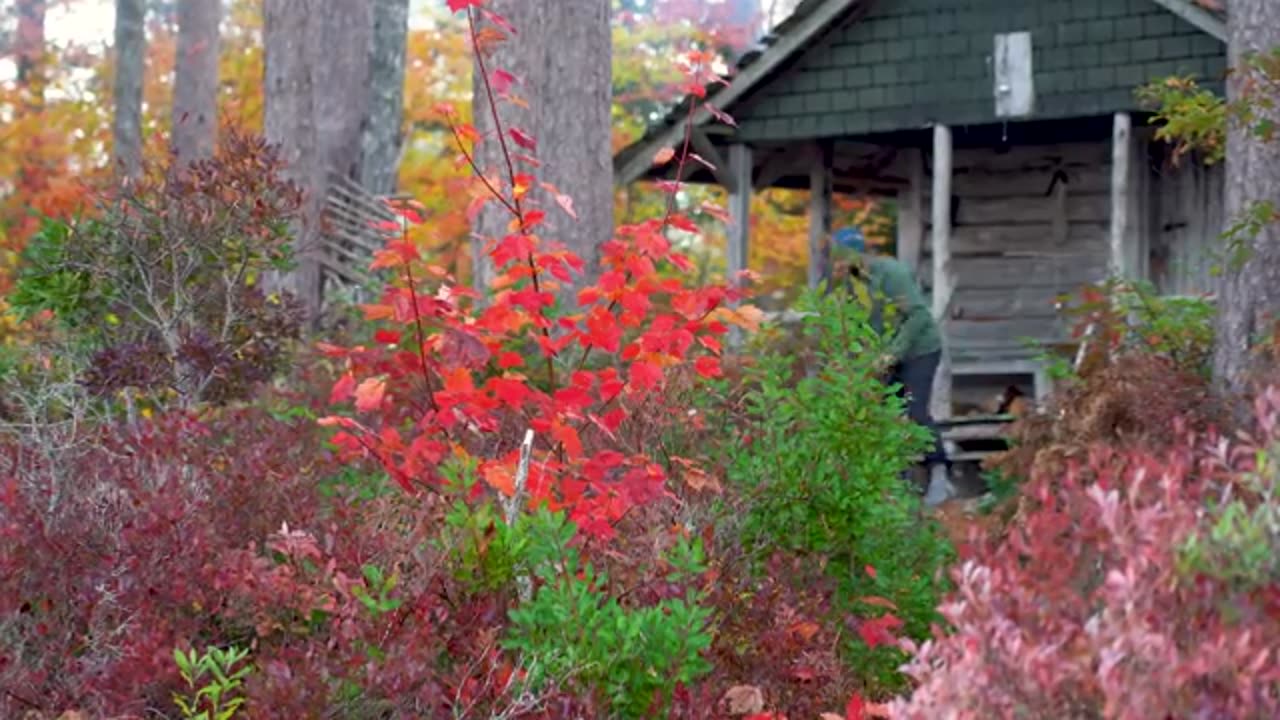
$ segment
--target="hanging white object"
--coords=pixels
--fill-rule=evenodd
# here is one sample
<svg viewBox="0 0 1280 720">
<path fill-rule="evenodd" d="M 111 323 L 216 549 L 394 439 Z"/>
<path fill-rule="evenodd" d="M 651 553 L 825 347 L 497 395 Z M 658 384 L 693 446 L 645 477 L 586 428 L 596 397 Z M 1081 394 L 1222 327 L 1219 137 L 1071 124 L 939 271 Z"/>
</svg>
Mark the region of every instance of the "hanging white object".
<svg viewBox="0 0 1280 720">
<path fill-rule="evenodd" d="M 997 117 L 1006 118 L 1026 117 L 1033 113 L 1035 100 L 1032 59 L 1033 55 L 1031 32 L 1019 32 L 996 34 L 994 42 L 994 87 L 995 113 Z"/>
</svg>

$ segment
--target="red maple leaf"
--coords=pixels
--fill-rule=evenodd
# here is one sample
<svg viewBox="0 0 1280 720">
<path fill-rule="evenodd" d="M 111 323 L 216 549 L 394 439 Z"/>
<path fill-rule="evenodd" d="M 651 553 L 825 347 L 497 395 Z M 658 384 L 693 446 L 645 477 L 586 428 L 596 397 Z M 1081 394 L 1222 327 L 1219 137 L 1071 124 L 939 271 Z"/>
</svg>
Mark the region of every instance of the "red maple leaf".
<svg viewBox="0 0 1280 720">
<path fill-rule="evenodd" d="M 647 361 L 638 360 L 630 367 L 630 376 L 632 384 L 639 389 L 646 391 L 653 389 L 661 382 L 663 375 L 661 368 Z"/>
<path fill-rule="evenodd" d="M 845 709 L 845 720 L 865 720 L 865 705 L 863 700 L 860 695 L 854 694 L 849 700 Z"/>
<path fill-rule="evenodd" d="M 721 369 L 719 361 L 715 358 L 710 356 L 703 356 L 698 358 L 694 362 L 694 367 L 696 372 L 700 375 L 707 378 L 713 378 L 721 376 L 723 373 Z"/>
<path fill-rule="evenodd" d="M 531 151 L 536 151 L 536 141 L 532 136 L 520 129 L 514 127 L 509 130 L 509 135 L 516 144 L 525 149 Z"/>
</svg>

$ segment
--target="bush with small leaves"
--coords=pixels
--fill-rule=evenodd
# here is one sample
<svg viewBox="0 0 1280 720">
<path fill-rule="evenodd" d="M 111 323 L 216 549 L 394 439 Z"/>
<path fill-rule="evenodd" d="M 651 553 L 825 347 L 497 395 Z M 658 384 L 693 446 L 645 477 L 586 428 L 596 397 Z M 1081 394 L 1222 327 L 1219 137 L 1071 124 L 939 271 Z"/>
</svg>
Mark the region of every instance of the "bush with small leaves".
<svg viewBox="0 0 1280 720">
<path fill-rule="evenodd" d="M 103 193 L 93 216 L 69 222 L 47 219 L 28 245 L 11 304 L 26 317 L 49 311 L 67 333 L 69 347 L 87 355 L 83 381 L 95 392 L 109 394 L 127 388 L 160 398 L 176 395 L 183 404 L 241 398 L 290 365 L 290 344 L 302 330 L 301 306 L 287 293 L 271 293 L 264 286 L 270 274 L 289 266 L 291 250 L 290 224 L 300 208 L 301 192 L 282 177 L 283 164 L 275 149 L 259 138 L 232 131 L 224 135 L 214 156 L 178 168 L 149 166 L 141 180 Z"/>
<path fill-rule="evenodd" d="M 1000 540 L 989 542 L 954 572 L 958 590 L 941 608 L 952 630 L 922 644 L 906 671 L 921 683 L 910 698 L 894 703 L 894 717 L 905 719 L 1061 717 L 1124 720 L 1158 717 L 1228 717 L 1249 720 L 1280 717 L 1280 579 L 1272 558 L 1278 534 L 1274 507 L 1277 476 L 1272 456 L 1280 445 L 1280 391 L 1271 389 L 1257 399 L 1257 431 L 1236 441 L 1189 433 L 1175 421 L 1172 430 L 1178 441 L 1156 453 L 1098 445 L 1057 474 L 1038 471 L 1024 488 L 1018 525 Z"/>
<path fill-rule="evenodd" d="M 895 669 L 902 659 L 893 638 L 897 631 L 923 638 L 936 616 L 934 609 L 940 594 L 938 581 L 952 551 L 936 527 L 921 517 L 919 499 L 903 476 L 928 443 L 927 432 L 907 419 L 901 401 L 882 381 L 878 364 L 885 341 L 869 323 L 868 306 L 837 293 L 826 296 L 810 294 L 802 307 L 811 313 L 801 322 L 804 352 L 802 364 L 792 353 L 766 350 L 746 372 L 745 387 L 737 412 L 718 423 L 732 434 L 725 444 L 727 477 L 746 498 L 720 532 L 735 532 L 746 555 L 764 559 L 776 552 L 794 553 L 825 569 L 835 585 L 831 609 L 855 619 L 844 653 L 850 668 L 863 682 L 863 690 L 880 694 L 902 685 Z"/>
</svg>

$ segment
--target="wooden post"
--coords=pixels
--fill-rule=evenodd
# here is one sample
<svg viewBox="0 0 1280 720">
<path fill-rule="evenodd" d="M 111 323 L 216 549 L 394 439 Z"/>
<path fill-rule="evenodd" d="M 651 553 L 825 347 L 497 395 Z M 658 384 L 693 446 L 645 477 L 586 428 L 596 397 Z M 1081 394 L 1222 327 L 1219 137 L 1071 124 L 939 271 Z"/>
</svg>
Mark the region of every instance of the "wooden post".
<svg viewBox="0 0 1280 720">
<path fill-rule="evenodd" d="M 926 193 L 923 160 L 920 150 L 916 148 L 910 148 L 904 152 L 909 183 L 907 189 L 899 195 L 898 204 L 897 233 L 897 258 L 918 275 L 925 230 L 925 219 L 923 205 Z"/>
<path fill-rule="evenodd" d="M 944 342 L 943 357 L 936 375 L 931 412 L 935 419 L 942 420 L 950 418 L 952 413 L 952 383 L 949 342 L 947 337 L 948 319 L 953 289 L 950 240 L 951 228 L 952 135 L 949 126 L 934 125 L 931 203 L 931 233 L 933 282 L 932 297 L 933 313 L 940 327 Z"/>
<path fill-rule="evenodd" d="M 1130 188 L 1132 179 L 1131 164 L 1133 154 L 1131 145 L 1132 123 L 1130 115 L 1125 112 L 1118 112 L 1114 114 L 1111 180 L 1109 254 L 1108 270 L 1113 277 L 1129 277 L 1133 270 L 1131 240 L 1134 226 L 1132 200 Z"/>
<path fill-rule="evenodd" d="M 753 191 L 752 178 L 753 161 L 751 147 L 737 142 L 728 148 L 727 171 L 730 221 L 727 234 L 726 265 L 728 279 L 731 283 L 740 284 L 738 274 L 749 268 L 750 224 L 750 208 Z M 735 326 L 730 329 L 728 340 L 730 347 L 736 348 L 741 346 L 743 338 L 740 328 Z"/>
<path fill-rule="evenodd" d="M 730 223 L 728 230 L 727 266 L 730 282 L 735 281 L 736 274 L 749 268 L 749 251 L 750 207 L 753 189 L 751 180 L 752 166 L 752 155 L 751 148 L 745 144 L 737 143 L 728 148 L 729 204 Z"/>
<path fill-rule="evenodd" d="M 813 147 L 814 158 L 810 168 L 810 200 L 809 223 L 808 268 L 808 284 L 810 288 L 817 288 L 828 276 L 830 268 L 830 248 L 832 179 L 831 175 L 832 161 L 832 149 L 829 144 L 819 143 Z"/>
</svg>

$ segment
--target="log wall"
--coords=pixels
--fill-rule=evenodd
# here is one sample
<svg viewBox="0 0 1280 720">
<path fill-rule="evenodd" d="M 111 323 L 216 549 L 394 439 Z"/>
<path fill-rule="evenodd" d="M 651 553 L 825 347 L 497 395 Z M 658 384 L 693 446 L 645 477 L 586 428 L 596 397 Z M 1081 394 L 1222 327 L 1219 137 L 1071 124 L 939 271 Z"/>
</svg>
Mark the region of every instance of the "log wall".
<svg viewBox="0 0 1280 720">
<path fill-rule="evenodd" d="M 1213 292 L 1213 266 L 1220 262 L 1226 243 L 1220 239 L 1224 224 L 1224 196 L 1223 169 L 1221 163 L 1206 167 L 1198 158 L 1186 158 L 1176 166 L 1162 161 L 1153 175 L 1152 182 L 1150 279 L 1162 294 L 1187 295 Z"/>
<path fill-rule="evenodd" d="M 1055 298 L 1107 276 L 1111 143 L 1103 142 L 1017 147 L 1001 152 L 991 149 L 957 149 L 954 155 L 951 248 L 955 293 L 945 321 L 951 355 L 958 361 L 977 362 L 1029 357 L 1037 351 L 1027 344 L 1028 339 L 1047 344 L 1064 340 L 1069 330 L 1055 312 Z M 932 250 L 926 240 L 924 266 L 928 266 Z M 922 273 L 921 280 L 928 290 L 931 278 Z"/>
</svg>

